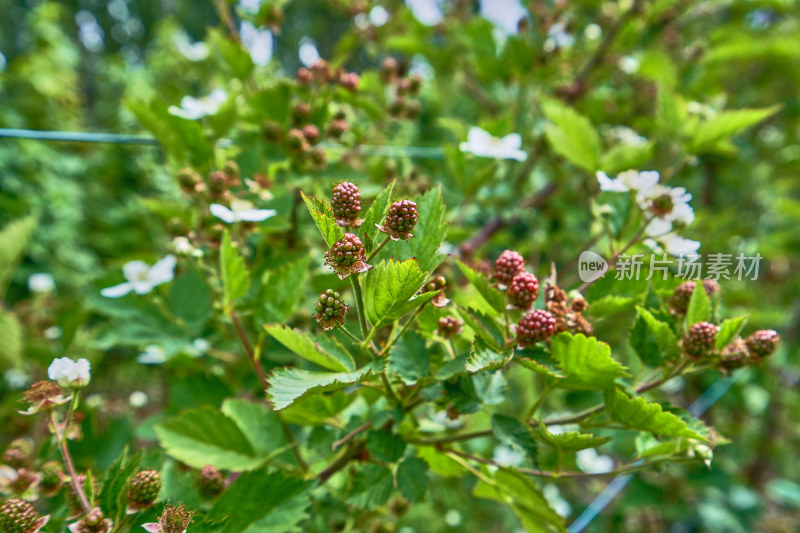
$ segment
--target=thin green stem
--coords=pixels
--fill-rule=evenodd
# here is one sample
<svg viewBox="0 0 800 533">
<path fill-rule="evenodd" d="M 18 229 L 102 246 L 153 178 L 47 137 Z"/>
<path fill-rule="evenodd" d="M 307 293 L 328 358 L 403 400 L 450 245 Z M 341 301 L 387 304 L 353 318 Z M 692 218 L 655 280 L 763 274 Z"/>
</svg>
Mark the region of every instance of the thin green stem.
<svg viewBox="0 0 800 533">
<path fill-rule="evenodd" d="M 530 421 L 534 416 L 537 411 L 549 394 L 551 390 L 550 383 L 545 383 L 544 387 L 538 398 L 536 400 L 527 413 L 524 420 Z"/>
<path fill-rule="evenodd" d="M 381 374 L 381 378 L 384 386 L 386 390 L 387 394 L 394 404 L 399 405 L 403 405 L 395 393 L 388 378 L 388 375 L 386 371 L 382 371 Z"/>
<path fill-rule="evenodd" d="M 240 341 L 248 356 L 265 391 L 269 387 L 265 372 L 261 364 L 260 359 L 257 355 L 252 346 L 242 323 L 234 310 L 230 310 L 229 314 Z"/>
<path fill-rule="evenodd" d="M 362 336 L 365 340 L 369 338 L 367 324 L 364 309 L 363 296 L 359 278 L 355 275 L 351 275 L 349 278 L 353 289 L 356 302 L 356 307 Z"/>
<path fill-rule="evenodd" d="M 368 264 L 379 252 L 390 240 L 390 237 L 387 235 L 383 241 L 370 253 L 367 259 Z"/>
<path fill-rule="evenodd" d="M 342 327 L 340 330 L 343 334 L 354 342 L 358 344 L 360 344 L 364 342 L 346 329 L 346 328 Z"/>
<path fill-rule="evenodd" d="M 304 474 L 310 470 L 308 465 L 301 455 L 299 447 L 289 426 L 281 417 L 280 419 L 281 426 L 284 434 L 300 467 Z"/>
<path fill-rule="evenodd" d="M 421 311 L 424 306 L 424 303 L 423 306 L 407 320 L 400 330 L 394 337 L 390 337 L 389 341 L 387 343 L 380 352 L 379 355 L 382 356 L 386 354 L 396 341 L 403 336 L 411 325 L 415 320 L 417 316 Z"/>
</svg>

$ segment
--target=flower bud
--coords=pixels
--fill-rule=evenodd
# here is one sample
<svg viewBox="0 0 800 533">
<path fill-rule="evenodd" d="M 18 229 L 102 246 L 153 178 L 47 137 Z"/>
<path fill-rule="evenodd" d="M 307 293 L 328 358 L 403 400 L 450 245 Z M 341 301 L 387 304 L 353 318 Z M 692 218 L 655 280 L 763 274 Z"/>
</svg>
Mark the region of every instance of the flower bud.
<svg viewBox="0 0 800 533">
<path fill-rule="evenodd" d="M 62 388 L 81 388 L 87 385 L 91 378 L 89 361 L 84 358 L 74 361 L 69 358 L 65 357 L 55 359 L 48 369 L 48 376 L 52 381 L 56 381 Z"/>
</svg>

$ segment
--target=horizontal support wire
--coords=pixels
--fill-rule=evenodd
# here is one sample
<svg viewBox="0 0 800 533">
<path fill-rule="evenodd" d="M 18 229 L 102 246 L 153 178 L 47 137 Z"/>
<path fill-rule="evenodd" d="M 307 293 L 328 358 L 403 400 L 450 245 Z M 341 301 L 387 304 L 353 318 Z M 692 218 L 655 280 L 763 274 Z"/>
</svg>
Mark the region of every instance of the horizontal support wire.
<svg viewBox="0 0 800 533">
<path fill-rule="evenodd" d="M 21 139 L 48 141 L 80 142 L 91 143 L 126 144 L 152 146 L 158 146 L 158 141 L 153 137 L 142 135 L 134 135 L 93 132 L 51 131 L 39 130 L 0 128 L 0 138 Z M 326 143 L 319 146 L 324 150 L 331 153 L 353 151 L 367 156 L 386 157 L 406 157 L 414 159 L 443 159 L 444 153 L 440 147 L 408 146 L 392 145 L 359 145 L 354 148 Z M 224 139 L 220 141 L 230 144 L 230 140 Z"/>
<path fill-rule="evenodd" d="M 574 521 L 567 528 L 568 533 L 580 533 L 608 506 L 615 497 L 623 491 L 632 478 L 634 474 L 623 474 L 614 478 L 605 488 Z M 737 381 L 737 377 L 731 378 L 719 378 L 707 389 L 689 406 L 688 411 L 694 416 L 700 416 L 718 401 Z M 644 460 L 638 460 L 634 465 L 640 465 Z"/>
</svg>

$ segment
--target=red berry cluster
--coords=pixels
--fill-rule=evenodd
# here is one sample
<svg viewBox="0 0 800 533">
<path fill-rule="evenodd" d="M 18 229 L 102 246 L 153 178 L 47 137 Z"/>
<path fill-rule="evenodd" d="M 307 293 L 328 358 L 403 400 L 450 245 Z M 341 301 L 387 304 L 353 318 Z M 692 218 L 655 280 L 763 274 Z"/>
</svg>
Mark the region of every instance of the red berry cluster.
<svg viewBox="0 0 800 533">
<path fill-rule="evenodd" d="M 324 85 L 333 83 L 337 83 L 344 88 L 353 91 L 358 90 L 359 80 L 359 75 L 353 72 L 348 72 L 341 68 L 333 70 L 328 62 L 324 60 L 318 60 L 310 69 L 304 67 L 297 70 L 296 79 L 298 83 L 305 86 L 316 85 Z"/>
<path fill-rule="evenodd" d="M 543 310 L 535 310 L 528 313 L 521 318 L 517 326 L 517 341 L 520 346 L 527 347 L 544 340 L 553 335 L 556 325 L 556 321 L 552 314 Z"/>
<path fill-rule="evenodd" d="M 381 231 L 388 234 L 393 240 L 405 240 L 413 236 L 411 232 L 416 225 L 418 218 L 417 204 L 409 200 L 402 200 L 392 204 L 389 209 L 386 215 L 382 226 L 378 226 Z"/>
<path fill-rule="evenodd" d="M 380 68 L 380 77 L 383 82 L 394 87 L 395 99 L 390 103 L 389 110 L 393 117 L 413 120 L 419 117 L 421 110 L 421 104 L 418 98 L 422 82 L 421 76 L 414 74 L 408 75 L 405 67 L 392 57 L 387 57 L 382 62 Z"/>
<path fill-rule="evenodd" d="M 494 278 L 501 286 L 508 286 L 516 275 L 524 271 L 525 267 L 525 263 L 523 258 L 518 252 L 510 250 L 506 250 L 499 255 L 494 265 Z"/>
<path fill-rule="evenodd" d="M 538 296 L 539 288 L 538 280 L 534 274 L 523 271 L 516 275 L 512 280 L 507 292 L 509 301 L 513 307 L 524 310 L 530 309 Z"/>
<path fill-rule="evenodd" d="M 677 315 L 686 315 L 691 298 L 696 286 L 696 281 L 685 281 L 678 286 L 674 291 L 672 298 L 670 302 L 670 307 L 673 313 Z M 714 279 L 703 279 L 702 285 L 706 293 L 710 298 L 722 291 L 720 285 Z"/>
<path fill-rule="evenodd" d="M 361 202 L 361 196 L 358 187 L 354 184 L 350 182 L 342 182 L 333 188 L 331 199 L 333 214 L 339 224 L 345 226 L 356 226 L 360 225 L 359 217 L 362 209 Z"/>
<path fill-rule="evenodd" d="M 711 354 L 715 349 L 716 338 L 720 327 L 707 322 L 699 322 L 690 327 L 683 340 L 683 347 L 686 352 L 692 359 L 697 360 Z"/>
<path fill-rule="evenodd" d="M 364 272 L 372 268 L 366 262 L 366 253 L 365 248 L 361 240 L 354 234 L 350 233 L 346 233 L 340 240 L 336 242 L 326 254 L 326 264 L 332 267 L 335 272 L 339 275 L 340 279 L 344 279 L 351 274 L 359 272 Z"/>
</svg>

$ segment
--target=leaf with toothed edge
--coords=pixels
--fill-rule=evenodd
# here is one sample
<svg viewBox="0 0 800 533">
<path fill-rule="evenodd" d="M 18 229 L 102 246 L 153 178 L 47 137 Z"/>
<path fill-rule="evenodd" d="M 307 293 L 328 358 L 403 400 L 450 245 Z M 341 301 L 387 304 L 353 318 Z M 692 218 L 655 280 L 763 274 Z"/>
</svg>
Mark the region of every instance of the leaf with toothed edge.
<svg viewBox="0 0 800 533">
<path fill-rule="evenodd" d="M 336 223 L 331 209 L 329 205 L 315 196 L 309 196 L 302 192 L 301 194 L 315 223 L 326 242 L 329 247 L 334 244 L 344 236 L 344 230 Z"/>
<path fill-rule="evenodd" d="M 352 372 L 355 368 L 355 364 L 351 357 L 345 352 L 329 353 L 316 344 L 308 334 L 286 326 L 274 324 L 264 326 L 265 330 L 274 338 L 284 346 L 299 356 L 315 364 L 336 372 Z"/>
<path fill-rule="evenodd" d="M 281 410 L 291 405 L 297 400 L 311 394 L 341 389 L 359 382 L 366 378 L 371 374 L 383 371 L 385 360 L 376 360 L 356 371 L 347 373 L 317 372 L 293 368 L 276 369 L 268 379 L 269 386 L 268 391 L 269 398 L 275 410 Z"/>
<path fill-rule="evenodd" d="M 416 297 L 410 305 L 412 299 L 424 284 L 427 278 L 427 273 L 421 269 L 415 258 L 411 258 L 401 262 L 397 262 L 392 259 L 377 264 L 366 275 L 362 276 L 365 310 L 367 317 L 374 327 L 378 328 L 390 323 L 409 311 L 419 303 L 429 300 L 434 296 L 427 293 Z"/>
<path fill-rule="evenodd" d="M 664 437 L 686 437 L 704 441 L 708 441 L 708 439 L 696 431 L 691 429 L 686 422 L 674 414 L 667 411 L 658 403 L 648 402 L 640 396 L 631 396 L 617 388 L 608 388 L 605 393 L 605 402 L 608 412 L 612 419 L 627 427 L 647 432 Z"/>
<path fill-rule="evenodd" d="M 498 314 L 502 315 L 505 310 L 505 299 L 502 293 L 492 285 L 489 279 L 483 274 L 473 269 L 456 258 L 456 264 L 462 273 L 475 288 L 483 298 Z"/>
<path fill-rule="evenodd" d="M 564 451 L 578 451 L 584 449 L 598 447 L 612 440 L 611 437 L 603 437 L 577 431 L 565 431 L 557 434 L 551 433 L 545 424 L 540 419 L 538 429 L 535 434 L 544 442 L 557 449 Z"/>
<path fill-rule="evenodd" d="M 376 225 L 382 222 L 386 212 L 391 204 L 391 196 L 395 181 L 394 179 L 373 201 L 365 215 L 362 224 L 359 228 L 359 234 L 369 239 L 363 239 L 366 246 L 368 241 L 375 243 L 377 235 L 379 231 Z M 373 251 L 369 247 L 368 252 Z"/>
<path fill-rule="evenodd" d="M 481 337 L 476 337 L 473 341 L 472 347 L 469 356 L 466 361 L 465 368 L 470 373 L 474 373 L 501 368 L 510 362 L 513 357 L 513 351 L 510 349 L 499 351 L 492 349 Z"/>
</svg>

